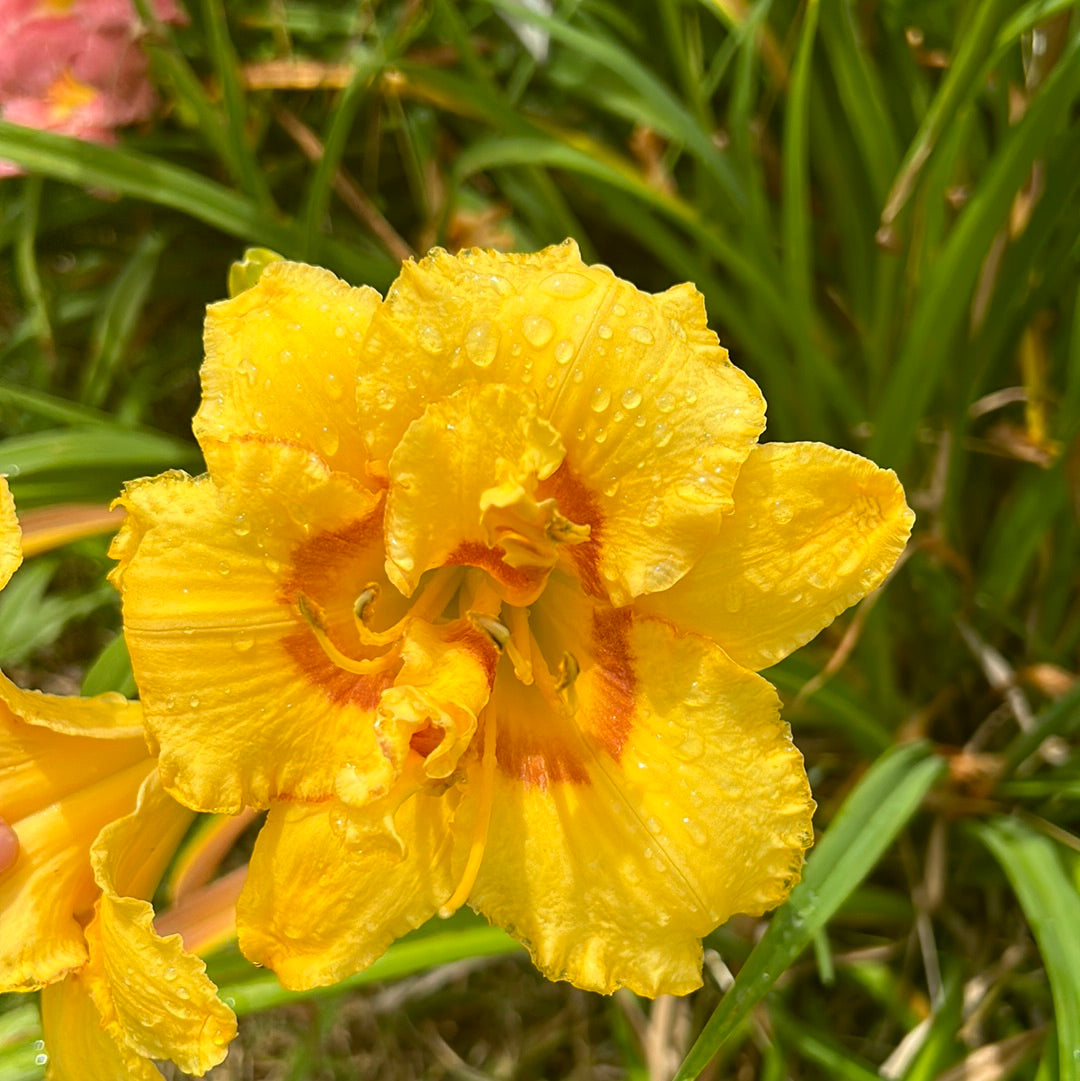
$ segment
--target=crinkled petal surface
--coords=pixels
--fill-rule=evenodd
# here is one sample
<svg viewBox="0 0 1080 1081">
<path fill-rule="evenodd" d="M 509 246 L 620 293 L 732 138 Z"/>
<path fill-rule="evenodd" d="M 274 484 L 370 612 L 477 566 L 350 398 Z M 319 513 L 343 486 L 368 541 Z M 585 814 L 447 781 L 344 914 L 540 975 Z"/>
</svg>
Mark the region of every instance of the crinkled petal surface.
<svg viewBox="0 0 1080 1081">
<path fill-rule="evenodd" d="M 566 518 L 593 527 L 593 546 L 579 553 L 593 588 L 622 604 L 637 594 L 665 588 L 678 579 L 704 550 L 715 529 L 715 513 L 729 508 L 737 471 L 764 426 L 764 402 L 755 384 L 732 365 L 707 325 L 702 298 L 692 287 L 682 285 L 657 296 L 642 293 L 604 267 L 584 265 L 573 241 L 530 256 L 471 250 L 452 256 L 440 250 L 406 266 L 373 316 L 359 359 L 357 404 L 360 424 L 372 459 L 388 461 L 407 429 L 430 402 L 442 400 L 469 383 L 501 383 L 534 391 L 540 414 L 562 436 L 567 452 L 565 471 L 552 479 L 551 490 Z M 578 516 L 588 505 L 589 521 Z"/>
<path fill-rule="evenodd" d="M 733 660 L 755 671 L 775 663 L 815 636 L 841 612 L 880 585 L 903 551 L 914 519 L 895 474 L 855 454 L 816 443 L 764 444 L 751 452 L 736 482 L 734 511 L 725 517 L 717 538 L 701 560 L 670 590 L 641 599 L 641 607 L 669 619 L 675 626 L 703 633 L 719 643 Z"/>
<path fill-rule="evenodd" d="M 77 972 L 43 990 L 41 996 L 42 1036 L 48 1052 L 47 1081 L 160 1081 L 162 1075 L 151 1062 L 145 1059 L 132 1060 L 104 1028 L 101 1018 L 87 987 L 84 975 Z"/>
<path fill-rule="evenodd" d="M 207 446 L 212 468 L 221 482 L 174 473 L 128 485 L 121 501 L 129 513 L 112 549 L 121 564 L 112 573 L 124 596 L 125 633 L 145 711 L 147 728 L 161 746 L 160 771 L 166 787 L 185 803 L 204 811 L 238 812 L 246 805 L 262 806 L 279 793 L 308 799 L 328 796 L 342 762 L 362 763 L 377 753 L 370 720 L 387 675 L 356 675 L 336 669 L 318 645 L 296 603 L 299 591 L 318 604 L 322 591 L 335 590 L 343 609 L 332 618 L 352 625 L 352 602 L 369 580 L 383 575 L 377 497 L 361 490 L 304 449 L 284 444 L 245 441 Z"/>
<path fill-rule="evenodd" d="M 192 819 L 192 813 L 179 805 L 162 790 L 156 775 L 151 775 L 141 790 L 136 811 L 105 828 L 93 849 L 93 864 L 102 893 L 95 918 L 86 930 L 90 953 L 85 978 L 103 1024 L 131 1068 L 147 1058 L 173 1060 L 183 1071 L 200 1076 L 223 1060 L 237 1029 L 233 1012 L 221 1002 L 200 958 L 184 951 L 179 934 L 162 939 L 153 929 L 153 908 L 138 895 L 149 894 Z"/>
<path fill-rule="evenodd" d="M 5 477 L 0 476 L 0 590 L 4 587 L 20 564 L 22 559 L 20 540 L 20 532 L 13 499 Z"/>
<path fill-rule="evenodd" d="M 450 827 L 456 796 L 421 793 L 402 803 L 394 823 L 406 847 L 402 857 L 385 845 L 361 854 L 344 845 L 331 820 L 333 809 L 325 804 L 274 804 L 256 843 L 247 882 L 237 907 L 238 942 L 247 958 L 272 969 L 286 988 L 301 990 L 336 982 L 368 966 L 381 955 L 394 939 L 423 924 L 450 896 L 456 884 L 451 873 L 451 848 L 459 838 Z"/>
<path fill-rule="evenodd" d="M 509 600 L 522 594 L 530 600 L 543 583 L 525 569 L 507 566 L 493 550 L 484 523 L 483 504 L 484 494 L 501 487 L 517 491 L 521 500 L 536 505 L 531 496 L 538 480 L 548 478 L 562 462 L 564 449 L 557 432 L 538 416 L 534 394 L 498 384 L 465 388 L 428 407 L 405 432 L 390 461 L 390 481 L 385 522 L 386 545 L 393 575 L 403 592 L 411 594 L 423 572 L 446 563 L 480 562 L 501 578 Z"/>
<path fill-rule="evenodd" d="M 130 704 L 111 696 L 106 699 L 65 699 L 19 690 L 0 674 L 0 816 L 11 826 L 18 841 L 17 857 L 0 879 L 0 990 L 30 990 L 53 982 L 86 960 L 83 926 L 97 894 L 89 859 L 90 846 L 104 824 L 132 810 L 139 786 L 152 766 L 140 728 L 118 727 L 106 738 L 71 736 L 40 723 L 56 719 L 68 710 L 65 727 L 99 732 L 109 710 L 131 721 Z"/>
<path fill-rule="evenodd" d="M 583 668 L 574 686 L 577 712 L 555 715 L 536 689 L 498 677 L 492 706 L 498 719 L 494 806 L 482 866 L 469 900 L 472 906 L 523 941 L 546 976 L 605 993 L 623 985 L 641 994 L 684 993 L 701 984 L 701 937 L 735 913 L 759 914 L 780 903 L 799 876 L 804 852 L 811 842 L 812 803 L 801 758 L 779 716 L 777 694 L 764 679 L 733 663 L 706 638 L 677 634 L 661 621 L 632 616 L 628 610 L 587 610 L 566 591 L 548 588 L 536 630 L 539 639 L 554 630 L 574 648 Z"/>
<path fill-rule="evenodd" d="M 267 264 L 256 285 L 231 299 L 209 306 L 205 330 L 206 360 L 202 368 L 203 400 L 193 426 L 199 441 L 265 433 L 293 442 L 318 455 L 331 467 L 362 476 L 366 454 L 357 426 L 355 379 L 359 348 L 380 298 L 372 288 L 352 288 L 324 269 L 282 261 Z"/>
</svg>

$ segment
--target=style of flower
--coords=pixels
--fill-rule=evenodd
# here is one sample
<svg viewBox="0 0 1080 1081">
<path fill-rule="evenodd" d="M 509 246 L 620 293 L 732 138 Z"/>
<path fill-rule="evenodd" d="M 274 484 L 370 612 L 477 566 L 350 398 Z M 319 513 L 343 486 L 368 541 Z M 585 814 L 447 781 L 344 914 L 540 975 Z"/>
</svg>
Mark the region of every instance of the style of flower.
<svg viewBox="0 0 1080 1081">
<path fill-rule="evenodd" d="M 143 30 L 131 0 L 0 0 L 0 117 L 12 123 L 74 136 L 92 142 L 113 143 L 115 129 L 150 118 L 158 101 L 147 77 L 147 59 L 138 41 Z M 162 21 L 182 22 L 186 16 L 174 0 L 157 0 L 154 11 Z M 13 164 L 0 162 L 0 176 L 20 171 Z"/>
<path fill-rule="evenodd" d="M 197 479 L 175 472 L 129 484 L 120 501 L 129 513 L 113 546 L 128 644 L 164 786 L 185 805 L 207 812 L 269 807 L 237 911 L 240 948 L 294 989 L 333 982 L 371 963 L 396 936 L 465 902 L 520 939 L 544 974 L 598 991 L 685 992 L 700 984 L 701 938 L 734 913 L 760 914 L 785 899 L 812 839 L 810 788 L 772 687 L 759 675 L 880 583 L 900 555 L 913 521 L 895 476 L 852 454 L 813 443 L 759 445 L 765 402 L 708 329 L 702 297 L 688 284 L 651 296 L 582 259 L 571 241 L 533 255 L 437 251 L 404 268 L 384 299 L 318 268 L 261 257 L 233 277 L 237 295 L 208 309 L 202 403 L 194 425 L 209 471 Z"/>
<path fill-rule="evenodd" d="M 185 951 L 178 936 L 162 938 L 154 931 L 148 898 L 194 816 L 161 790 L 145 741 L 139 705 L 111 694 L 90 698 L 65 698 L 19 689 L 0 673 L 0 992 L 42 989 L 42 1021 L 51 1081 L 161 1081 L 150 1059 L 171 1059 L 186 1071 L 201 1074 L 222 1060 L 236 1029 L 233 1014 L 217 997 L 202 960 Z M 0 585 L 5 583 L 20 561 L 17 524 L 7 484 L 0 477 Z"/>
</svg>

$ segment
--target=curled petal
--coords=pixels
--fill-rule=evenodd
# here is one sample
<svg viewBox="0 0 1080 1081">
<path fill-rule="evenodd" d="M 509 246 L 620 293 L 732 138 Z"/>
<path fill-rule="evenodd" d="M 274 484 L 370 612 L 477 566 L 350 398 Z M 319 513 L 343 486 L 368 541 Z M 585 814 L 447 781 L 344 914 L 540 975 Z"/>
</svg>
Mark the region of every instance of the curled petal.
<svg viewBox="0 0 1080 1081">
<path fill-rule="evenodd" d="M 389 575 L 404 593 L 412 593 L 424 572 L 447 563 L 475 563 L 488 568 L 513 603 L 529 603 L 542 588 L 546 574 L 557 558 L 558 546 L 549 527 L 557 510 L 553 504 L 545 511 L 533 497 L 538 481 L 548 478 L 561 464 L 565 452 L 557 431 L 538 417 L 535 395 L 499 384 L 465 387 L 444 400 L 431 404 L 409 427 L 390 459 L 390 480 L 385 525 Z M 522 506 L 496 514 L 494 506 L 507 504 L 516 495 Z"/>
<path fill-rule="evenodd" d="M 0 811 L 15 842 L 12 861 L 0 879 L 0 990 L 31 990 L 56 980 L 86 961 L 83 926 L 97 895 L 89 859 L 89 848 L 103 825 L 131 810 L 140 784 L 152 766 L 139 728 L 121 727 L 108 733 L 111 738 L 72 736 L 41 723 L 44 719 L 55 725 L 67 709 L 66 728 L 101 732 L 103 718 L 110 710 L 132 720 L 127 703 L 108 699 L 64 699 L 21 690 L 0 675 Z"/>
<path fill-rule="evenodd" d="M 813 637 L 844 610 L 881 584 L 906 545 L 913 519 L 895 474 L 851 453 L 815 443 L 766 444 L 755 448 L 745 463 L 736 486 L 734 511 L 724 519 L 715 542 L 687 575 L 670 590 L 641 599 L 640 606 L 680 626 L 712 637 L 736 662 L 756 671 L 777 662 Z"/>
<path fill-rule="evenodd" d="M 170 1059 L 186 1072 L 200 1076 L 223 1060 L 237 1029 L 232 1011 L 220 1001 L 199 957 L 184 951 L 180 935 L 161 938 L 153 929 L 153 908 L 143 897 L 151 893 L 193 816 L 163 791 L 155 774 L 150 776 L 141 790 L 137 810 L 103 830 L 91 853 L 96 877 L 102 892 L 95 917 L 86 930 L 90 956 L 84 976 L 103 1024 L 130 1067 L 145 1059 Z"/>
<path fill-rule="evenodd" d="M 456 799 L 452 792 L 443 797 L 423 792 L 402 803 L 393 822 L 405 845 L 403 855 L 396 845 L 382 845 L 358 854 L 342 842 L 326 805 L 274 804 L 256 843 L 246 884 L 237 907 L 239 947 L 249 959 L 272 969 L 286 988 L 301 990 L 336 982 L 370 965 L 394 939 L 421 925 L 436 912 L 454 890 L 450 853 L 456 837 L 450 826 Z"/>
</svg>

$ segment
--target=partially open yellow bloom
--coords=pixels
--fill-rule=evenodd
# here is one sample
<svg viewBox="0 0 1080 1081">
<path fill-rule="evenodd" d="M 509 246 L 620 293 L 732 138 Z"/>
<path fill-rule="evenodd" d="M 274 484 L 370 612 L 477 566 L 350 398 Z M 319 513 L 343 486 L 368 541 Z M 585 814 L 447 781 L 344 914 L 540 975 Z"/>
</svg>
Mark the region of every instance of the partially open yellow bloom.
<svg viewBox="0 0 1080 1081">
<path fill-rule="evenodd" d="M 701 296 L 688 284 L 651 296 L 582 259 L 570 242 L 534 255 L 439 251 L 405 267 L 385 299 L 312 266 L 270 261 L 255 285 L 208 311 L 202 404 L 194 425 L 210 471 L 197 479 L 177 472 L 129 484 L 121 501 L 129 514 L 114 546 L 128 644 L 165 787 L 187 806 L 210 812 L 269 806 L 237 915 L 241 948 L 295 989 L 335 981 L 372 962 L 394 937 L 465 902 L 521 939 L 545 974 L 600 991 L 685 992 L 700 984 L 701 937 L 736 912 L 760 914 L 785 899 L 812 839 L 810 789 L 772 687 L 755 672 L 792 651 L 883 580 L 904 546 L 912 520 L 895 476 L 854 455 L 815 444 L 759 445 L 765 402 L 708 329 Z"/>
<path fill-rule="evenodd" d="M 116 1081 L 161 1079 L 150 1059 L 170 1058 L 188 1072 L 201 1074 L 222 1060 L 236 1026 L 231 1012 L 218 999 L 201 960 L 184 951 L 178 936 L 163 938 L 154 933 L 149 897 L 194 814 L 161 791 L 145 739 L 140 706 L 113 694 L 84 699 L 60 697 L 19 689 L 0 673 L 0 991 L 42 990 L 42 1018 L 51 1081 Z M 6 482 L 0 477 L 0 583 L 6 582 L 20 561 L 19 532 Z"/>
</svg>

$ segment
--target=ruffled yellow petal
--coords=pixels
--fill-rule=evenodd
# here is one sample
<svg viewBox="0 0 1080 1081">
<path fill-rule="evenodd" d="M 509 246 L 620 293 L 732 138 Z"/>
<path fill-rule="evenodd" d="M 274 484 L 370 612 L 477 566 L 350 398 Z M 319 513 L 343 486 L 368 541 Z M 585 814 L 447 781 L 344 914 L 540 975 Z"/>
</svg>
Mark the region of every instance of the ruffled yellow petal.
<svg viewBox="0 0 1080 1081">
<path fill-rule="evenodd" d="M 13 499 L 5 477 L 0 474 L 0 590 L 5 586 L 22 561 L 20 531 Z"/>
<path fill-rule="evenodd" d="M 353 602 L 372 578 L 382 578 L 379 501 L 302 449 L 286 445 L 247 441 L 207 445 L 212 468 L 221 481 L 175 474 L 129 484 L 121 500 L 129 514 L 112 550 L 121 563 L 112 573 L 123 594 L 125 633 L 151 734 L 161 745 L 160 771 L 167 788 L 188 805 L 204 810 L 236 813 L 246 805 L 264 806 L 275 794 L 319 799 L 330 793 L 343 762 L 362 763 L 378 753 L 370 721 L 381 690 L 392 682 L 393 669 L 360 676 L 336 667 L 319 644 L 310 624 L 316 608 L 346 649 L 353 648 Z"/>
<path fill-rule="evenodd" d="M 384 847 L 358 855 L 344 845 L 331 821 L 332 809 L 324 805 L 274 804 L 256 843 L 247 883 L 237 908 L 239 946 L 248 958 L 272 969 L 286 988 L 300 990 L 333 983 L 363 969 L 377 959 L 394 939 L 427 921 L 454 891 L 450 849 L 456 838 L 449 825 L 457 798 L 452 791 L 444 796 L 422 793 L 402 803 L 394 822 L 407 847 L 403 858 Z"/>
<path fill-rule="evenodd" d="M 728 509 L 738 469 L 764 425 L 764 404 L 756 385 L 733 366 L 707 326 L 702 297 L 688 285 L 657 296 L 642 293 L 601 266 L 585 266 L 573 241 L 530 256 L 472 250 L 453 256 L 438 250 L 417 263 L 407 263 L 373 318 L 359 359 L 357 403 L 360 423 L 372 459 L 388 461 L 409 426 L 431 402 L 440 401 L 469 383 L 495 383 L 532 390 L 537 396 L 540 417 L 549 422 L 567 445 L 566 465 L 548 484 L 563 516 L 592 527 L 594 540 L 575 555 L 594 592 L 607 592 L 617 603 L 673 584 L 701 553 L 715 529 L 715 513 Z"/>
<path fill-rule="evenodd" d="M 265 433 L 295 443 L 321 456 L 327 464 L 361 477 L 366 456 L 357 425 L 355 379 L 358 351 L 380 296 L 368 287 L 352 288 L 324 269 L 282 261 L 266 264 L 256 285 L 231 299 L 209 306 L 205 331 L 206 360 L 202 368 L 203 400 L 193 426 L 198 439 L 229 439 L 244 435 Z"/>
<path fill-rule="evenodd" d="M 150 894 L 193 816 L 163 792 L 155 774 L 150 776 L 141 790 L 137 810 L 103 830 L 91 853 L 97 880 L 102 892 L 95 918 L 86 930 L 90 958 L 84 976 L 107 1033 L 115 1040 L 127 1065 L 134 1069 L 142 1059 L 170 1059 L 187 1073 L 200 1076 L 223 1060 L 237 1029 L 233 1012 L 220 1001 L 199 957 L 185 952 L 179 935 L 161 939 L 153 929 L 153 908 L 142 897 Z"/>
<path fill-rule="evenodd" d="M 81 973 L 74 973 L 65 979 L 44 989 L 41 995 L 42 1036 L 48 1052 L 47 1081 L 161 1081 L 161 1074 L 152 1063 L 145 1059 L 133 1061 L 122 1053 L 119 1045 L 106 1031 Z"/>
<path fill-rule="evenodd" d="M 701 937 L 735 913 L 759 914 L 780 903 L 799 876 L 803 852 L 811 842 L 812 803 L 802 761 L 778 715 L 778 698 L 768 682 L 735 664 L 705 638 L 677 635 L 661 621 L 631 617 L 630 612 L 583 608 L 567 590 L 544 594 L 538 639 L 553 631 L 575 647 L 581 670 L 559 711 L 536 688 L 498 674 L 492 707 L 498 722 L 493 805 L 482 862 L 469 903 L 527 945 L 537 966 L 548 976 L 605 993 L 623 985 L 641 994 L 684 993 L 701 984 Z M 482 791 L 474 763 L 469 787 Z"/>
<path fill-rule="evenodd" d="M 0 990 L 29 990 L 43 986 L 82 964 L 87 956 L 82 927 L 97 895 L 89 860 L 90 845 L 103 825 L 131 810 L 139 785 L 152 767 L 140 729 L 121 728 L 109 733 L 117 738 L 71 736 L 43 724 L 69 710 L 68 728 L 97 730 L 109 709 L 131 719 L 128 704 L 111 697 L 100 699 L 63 699 L 20 690 L 0 675 L 0 816 L 7 822 L 18 842 L 15 860 L 0 879 Z"/>
<path fill-rule="evenodd" d="M 745 463 L 736 486 L 734 511 L 725 518 L 714 544 L 687 575 L 668 591 L 640 599 L 640 607 L 662 616 L 681 628 L 698 631 L 716 640 L 736 662 L 754 670 L 772 665 L 812 638 L 841 612 L 880 585 L 903 551 L 914 519 L 895 474 L 851 453 L 815 443 L 766 444 L 755 449 Z"/>
<path fill-rule="evenodd" d="M 538 417 L 535 394 L 498 384 L 465 387 L 443 400 L 431 404 L 408 428 L 389 461 L 390 481 L 384 530 L 388 557 L 388 575 L 403 593 L 411 594 L 425 571 L 446 564 L 473 564 L 488 568 L 514 603 L 529 603 L 542 588 L 546 573 L 556 561 L 560 545 L 554 502 L 542 507 L 535 496 L 538 481 L 548 478 L 561 464 L 565 451 L 557 431 Z"/>
</svg>

